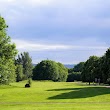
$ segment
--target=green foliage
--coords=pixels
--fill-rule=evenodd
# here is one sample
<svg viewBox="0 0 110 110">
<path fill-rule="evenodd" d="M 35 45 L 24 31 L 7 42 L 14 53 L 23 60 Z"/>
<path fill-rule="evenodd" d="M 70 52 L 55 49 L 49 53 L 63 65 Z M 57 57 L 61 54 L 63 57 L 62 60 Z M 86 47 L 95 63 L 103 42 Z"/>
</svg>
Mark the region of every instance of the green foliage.
<svg viewBox="0 0 110 110">
<path fill-rule="evenodd" d="M 104 66 L 102 71 L 103 73 L 102 72 L 103 78 L 103 82 L 107 82 L 106 81 L 110 76 L 110 47 L 106 52 L 103 59 L 104 61 L 103 62 L 103 66 Z"/>
<path fill-rule="evenodd" d="M 1 60 L 0 58 L 0 83 L 3 84 L 9 84 L 11 82 L 15 81 L 16 76 L 15 71 L 16 67 L 15 69 L 14 61 L 11 59 L 5 60 L 7 59 L 2 58 Z M 7 63 L 7 61 L 8 61 L 8 62 Z"/>
<path fill-rule="evenodd" d="M 33 79 L 29 78 L 27 83 L 31 86 L 32 84 L 32 80 Z"/>
<path fill-rule="evenodd" d="M 16 80 L 17 82 L 22 81 L 24 75 L 23 72 L 23 66 L 19 64 L 17 65 L 16 66 L 16 76 L 17 74 Z"/>
<path fill-rule="evenodd" d="M 108 66 L 106 63 L 106 56 L 105 55 L 101 57 L 100 56 L 99 63 L 99 67 L 97 72 L 98 74 L 97 75 L 101 78 L 102 82 L 106 83 L 107 77 L 108 79 L 108 74 L 107 70 Z"/>
<path fill-rule="evenodd" d="M 0 15 L 0 83 L 3 84 L 9 84 L 11 82 L 15 81 L 16 73 L 15 75 L 15 70 L 14 59 L 17 53 L 16 47 L 14 43 L 13 45 L 11 42 L 11 38 L 7 35 L 6 30 L 8 26 L 6 24 L 4 18 L 3 19 Z"/>
<path fill-rule="evenodd" d="M 42 61 L 38 64 L 36 66 L 33 70 L 33 79 L 36 80 L 46 80 L 61 81 L 66 81 L 67 77 L 68 70 L 60 63 L 56 63 L 55 61 L 48 60 L 44 60 Z"/>
<path fill-rule="evenodd" d="M 101 81 L 101 82 L 106 83 L 108 78 L 110 77 L 110 47 L 103 56 L 99 58 L 100 57 L 93 56 L 91 57 L 85 62 L 83 70 L 81 76 L 82 74 L 82 81 L 90 81 L 88 82 L 93 81 L 94 81 L 95 78 L 99 79 L 100 77 Z"/>
<path fill-rule="evenodd" d="M 58 80 L 58 75 L 59 77 L 57 65 L 54 61 L 46 60 L 41 61 L 39 64 L 36 65 L 33 71 L 33 79 L 36 80 L 51 80 L 55 81 Z"/>
<path fill-rule="evenodd" d="M 81 76 L 82 74 L 82 81 L 88 81 L 89 82 L 94 81 L 95 77 L 96 69 L 98 65 L 98 63 L 99 57 L 95 56 L 92 56 L 85 62 L 83 70 Z"/>
<path fill-rule="evenodd" d="M 73 69 L 75 73 L 76 72 L 82 72 L 84 66 L 84 62 L 80 62 L 79 64 L 75 65 Z"/>
<path fill-rule="evenodd" d="M 101 80 L 101 82 L 106 83 L 107 80 L 110 76 L 110 47 L 102 57 L 92 56 L 90 56 L 88 60 L 85 62 L 81 62 L 78 64 L 73 67 L 75 68 L 69 69 L 68 70 L 68 74 L 69 72 L 68 76 L 68 80 L 70 81 L 74 81 L 74 72 L 81 72 L 81 77 L 83 82 L 89 82 L 89 83 L 94 81 L 95 79 L 96 78 Z"/>
<path fill-rule="evenodd" d="M 74 68 L 70 68 L 69 70 L 68 68 L 68 73 L 70 73 L 74 72 Z"/>
<path fill-rule="evenodd" d="M 69 69 L 65 68 L 63 64 L 59 63 L 57 63 L 58 70 L 59 74 L 58 81 L 60 81 L 61 83 L 61 81 L 65 82 L 67 80 L 68 70 Z"/>
<path fill-rule="evenodd" d="M 68 70 L 68 75 L 67 82 L 73 82 L 74 80 L 79 81 L 81 81 L 81 73 L 83 70 L 85 62 L 82 62 L 78 63 L 78 64 L 73 67 L 75 68 L 69 69 Z"/>
<path fill-rule="evenodd" d="M 28 52 L 25 52 L 21 53 L 19 56 L 18 54 L 18 59 L 15 61 L 16 65 L 22 65 L 23 69 L 23 78 L 25 80 L 32 77 L 32 68 L 33 70 L 32 59 L 30 57 Z M 20 73 L 21 75 L 22 73 L 22 72 Z M 18 73 L 17 74 L 18 76 Z"/>
<path fill-rule="evenodd" d="M 73 72 L 68 74 L 67 82 L 74 82 L 76 80 L 77 81 L 81 81 L 81 72 Z"/>
</svg>

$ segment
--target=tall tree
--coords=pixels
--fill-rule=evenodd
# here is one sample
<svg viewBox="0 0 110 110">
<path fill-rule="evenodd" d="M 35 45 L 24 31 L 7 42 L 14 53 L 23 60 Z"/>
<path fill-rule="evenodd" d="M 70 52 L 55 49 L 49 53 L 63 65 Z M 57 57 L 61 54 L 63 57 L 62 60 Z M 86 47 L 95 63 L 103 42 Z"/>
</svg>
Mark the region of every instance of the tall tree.
<svg viewBox="0 0 110 110">
<path fill-rule="evenodd" d="M 31 57 L 30 57 L 28 52 L 25 52 L 21 53 L 19 56 L 18 54 L 18 59 L 16 61 L 17 66 L 18 65 L 22 65 L 23 69 L 23 73 L 24 75 L 23 79 L 27 79 L 32 77 L 32 70 L 33 68 L 32 61 Z"/>
<path fill-rule="evenodd" d="M 16 74 L 15 75 L 15 70 L 14 59 L 17 53 L 16 47 L 14 43 L 13 45 L 11 42 L 11 38 L 7 35 L 7 29 L 8 27 L 5 22 L 4 17 L 3 19 L 0 15 L 0 83 L 5 83 L 3 84 L 9 83 L 15 80 Z"/>
<path fill-rule="evenodd" d="M 23 66 L 19 64 L 17 65 L 16 66 L 16 76 L 17 74 L 16 80 L 17 82 L 22 81 L 24 76 L 23 71 Z"/>
<path fill-rule="evenodd" d="M 102 63 L 101 67 L 101 71 L 103 79 L 103 82 L 106 83 L 107 79 L 110 78 L 110 47 L 106 52 L 102 58 L 101 62 L 102 60 L 101 65 Z"/>
<path fill-rule="evenodd" d="M 89 81 L 89 82 L 94 80 L 94 78 L 100 79 L 101 82 L 106 83 L 108 78 L 110 78 L 110 47 L 102 57 L 99 57 L 93 56 L 88 59 L 85 64 L 81 75 L 82 75 L 82 80 L 85 81 Z"/>
<path fill-rule="evenodd" d="M 97 63 L 99 59 L 99 57 L 95 56 L 90 56 L 90 58 L 85 62 L 83 70 L 81 76 L 82 74 L 82 81 L 86 81 L 89 82 L 89 85 L 91 81 L 94 81 L 95 77 L 95 73 L 97 72 L 95 72 L 97 65 L 98 67 L 98 63 Z"/>
</svg>

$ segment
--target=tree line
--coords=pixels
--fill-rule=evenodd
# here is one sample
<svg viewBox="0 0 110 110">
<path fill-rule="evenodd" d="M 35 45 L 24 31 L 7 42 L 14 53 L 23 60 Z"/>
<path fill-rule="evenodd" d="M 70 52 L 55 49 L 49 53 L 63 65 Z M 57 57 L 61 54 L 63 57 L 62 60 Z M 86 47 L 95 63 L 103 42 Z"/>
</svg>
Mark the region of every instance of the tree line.
<svg viewBox="0 0 110 110">
<path fill-rule="evenodd" d="M 98 80 L 102 83 L 106 83 L 110 84 L 110 48 L 108 49 L 107 50 L 104 55 L 100 57 L 96 56 L 90 56 L 88 60 L 87 58 L 87 61 L 83 62 L 81 62 L 78 64 L 74 66 L 74 68 L 68 70 L 68 77 L 67 81 L 72 81 L 76 80 L 78 81 L 89 82 L 90 85 L 90 82 L 94 82 L 98 82 Z M 96 81 L 95 80 L 96 78 Z"/>
<path fill-rule="evenodd" d="M 78 81 L 89 82 L 89 83 L 95 81 L 96 78 L 101 80 L 99 81 L 103 83 L 109 83 L 110 85 L 110 48 L 107 50 L 105 54 L 101 57 L 94 56 L 90 56 L 88 60 L 85 62 L 81 62 L 78 64 L 73 67 L 75 68 L 69 69 L 68 69 L 62 64 L 61 63 L 49 60 L 44 60 L 39 63 L 34 67 L 32 64 L 32 59 L 27 51 L 19 54 L 15 44 L 11 42 L 11 38 L 7 35 L 7 30 L 8 26 L 6 24 L 5 20 L 0 15 L 0 84 L 9 84 L 10 82 L 17 81 L 17 82 L 31 78 L 34 80 L 44 80 L 61 81 L 66 81 L 70 82 L 76 80 Z M 18 56 L 16 55 L 18 54 Z"/>
<path fill-rule="evenodd" d="M 91 82 L 95 81 L 95 78 L 100 79 L 100 82 L 105 83 L 109 83 L 110 73 L 110 47 L 102 57 L 93 56 L 89 57 L 89 59 L 85 62 L 83 70 L 81 76 L 82 74 L 82 81 L 84 81 L 85 83 L 85 81 L 90 83 Z"/>
</svg>

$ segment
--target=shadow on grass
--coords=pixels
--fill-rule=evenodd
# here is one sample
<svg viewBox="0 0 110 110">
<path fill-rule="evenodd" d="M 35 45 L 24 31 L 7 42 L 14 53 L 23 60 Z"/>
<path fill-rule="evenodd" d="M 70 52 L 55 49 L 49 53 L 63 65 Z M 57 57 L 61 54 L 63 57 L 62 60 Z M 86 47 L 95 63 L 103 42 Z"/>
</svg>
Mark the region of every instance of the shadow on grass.
<svg viewBox="0 0 110 110">
<path fill-rule="evenodd" d="M 93 97 L 101 95 L 110 94 L 110 88 L 100 87 L 86 87 L 84 88 L 69 88 L 59 89 L 47 90 L 50 91 L 62 91 L 63 92 L 64 90 L 64 93 L 62 93 L 58 95 L 51 97 L 47 98 L 52 100 L 53 99 L 73 99 L 84 98 Z"/>
</svg>

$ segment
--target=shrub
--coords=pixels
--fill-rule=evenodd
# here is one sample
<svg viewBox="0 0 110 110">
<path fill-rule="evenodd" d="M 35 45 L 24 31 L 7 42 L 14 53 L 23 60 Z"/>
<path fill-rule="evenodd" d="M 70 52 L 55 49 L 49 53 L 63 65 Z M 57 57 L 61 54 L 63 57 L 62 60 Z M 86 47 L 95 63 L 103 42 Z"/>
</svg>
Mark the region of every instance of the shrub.
<svg viewBox="0 0 110 110">
<path fill-rule="evenodd" d="M 28 80 L 28 83 L 31 87 L 32 83 L 32 79 L 30 77 Z"/>
</svg>

